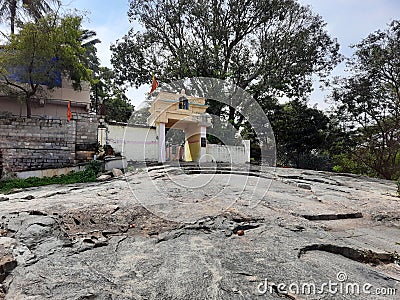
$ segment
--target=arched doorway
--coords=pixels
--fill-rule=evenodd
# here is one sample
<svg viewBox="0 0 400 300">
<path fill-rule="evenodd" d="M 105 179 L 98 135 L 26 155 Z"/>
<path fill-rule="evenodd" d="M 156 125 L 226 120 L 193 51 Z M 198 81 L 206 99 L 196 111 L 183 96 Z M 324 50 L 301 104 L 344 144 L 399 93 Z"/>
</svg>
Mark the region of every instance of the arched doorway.
<svg viewBox="0 0 400 300">
<path fill-rule="evenodd" d="M 153 102 L 150 108 L 150 116 L 147 121 L 149 125 L 156 126 L 158 135 L 159 153 L 159 162 L 166 162 L 166 129 L 172 128 L 181 130 L 185 132 L 184 153 L 184 161 L 199 161 L 206 157 L 206 133 L 207 127 L 211 126 L 211 119 L 205 111 L 208 107 L 205 103 L 206 98 L 199 98 L 186 95 L 184 91 L 179 94 L 164 92 L 159 93 Z"/>
</svg>

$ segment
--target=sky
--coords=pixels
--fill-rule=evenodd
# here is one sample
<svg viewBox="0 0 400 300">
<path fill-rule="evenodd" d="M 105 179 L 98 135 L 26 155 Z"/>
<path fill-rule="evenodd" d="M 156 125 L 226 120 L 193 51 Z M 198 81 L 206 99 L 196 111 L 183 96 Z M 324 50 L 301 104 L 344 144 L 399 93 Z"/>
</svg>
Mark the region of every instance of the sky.
<svg viewBox="0 0 400 300">
<path fill-rule="evenodd" d="M 386 28 L 388 23 L 396 19 L 400 19 L 400 0 L 299 0 L 299 2 L 305 5 L 310 5 L 313 11 L 321 15 L 327 24 L 327 30 L 331 37 L 336 38 L 341 46 L 340 50 L 342 54 L 349 58 L 353 52 L 349 45 L 358 43 L 369 34 L 377 30 Z M 111 67 L 110 60 L 111 56 L 110 45 L 114 43 L 125 35 L 132 26 L 129 22 L 127 12 L 129 7 L 128 0 L 114 0 L 110 1 L 92 0 L 63 0 L 63 3 L 67 8 L 83 10 L 87 12 L 87 16 L 84 22 L 84 27 L 96 31 L 98 38 L 103 42 L 98 47 L 98 55 L 103 66 Z M 315 91 L 311 94 L 309 104 L 313 105 L 317 104 L 319 109 L 325 109 L 329 106 L 324 101 L 328 91 L 320 91 L 318 82 L 315 82 L 314 87 Z M 139 89 L 130 89 L 127 94 L 136 107 L 145 99 L 145 95 L 149 90 L 150 86 L 144 86 Z M 334 70 L 333 75 L 341 75 L 344 71 L 344 64 L 341 64 Z"/>
</svg>

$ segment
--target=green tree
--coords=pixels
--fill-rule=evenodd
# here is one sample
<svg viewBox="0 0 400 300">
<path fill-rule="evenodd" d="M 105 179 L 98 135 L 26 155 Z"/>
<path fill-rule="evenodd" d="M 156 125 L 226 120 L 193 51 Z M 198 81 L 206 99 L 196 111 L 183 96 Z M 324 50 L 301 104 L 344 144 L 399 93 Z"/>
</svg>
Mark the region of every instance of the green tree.
<svg viewBox="0 0 400 300">
<path fill-rule="evenodd" d="M 257 101 L 262 98 L 269 99 L 280 96 L 303 98 L 312 90 L 312 74 L 319 74 L 323 79 L 339 61 L 338 44 L 326 33 L 324 21 L 317 15 L 313 14 L 309 7 L 301 6 L 296 0 L 271 0 L 267 1 L 247 0 L 203 0 L 197 1 L 175 0 L 131 0 L 128 14 L 132 20 L 136 20 L 144 27 L 143 31 L 132 30 L 112 47 L 112 62 L 119 82 L 128 82 L 136 87 L 149 82 L 151 72 L 156 72 L 160 82 L 169 82 L 173 80 L 198 76 L 226 79 L 252 93 Z M 245 121 L 235 111 L 235 107 L 228 107 L 227 119 L 238 129 Z M 225 112 L 225 106 L 209 100 L 211 114 L 220 115 Z"/>
<path fill-rule="evenodd" d="M 310 160 L 314 158 L 321 157 L 324 151 L 328 150 L 327 139 L 330 119 L 323 112 L 315 108 L 308 107 L 306 104 L 296 100 L 275 107 L 274 115 L 269 117 L 273 128 L 276 141 L 278 157 L 278 162 L 286 165 L 290 165 L 301 168 L 308 168 Z M 318 166 L 313 167 L 317 168 Z"/>
<path fill-rule="evenodd" d="M 50 0 L 46 1 L 42 0 L 0 0 L 0 20 L 10 23 L 10 30 L 12 34 L 14 34 L 16 25 L 21 19 L 23 15 L 27 15 L 33 17 L 36 21 L 40 18 L 46 13 L 52 12 L 51 4 L 61 5 L 61 0 Z"/>
<path fill-rule="evenodd" d="M 356 50 L 353 56 L 347 63 L 352 71 L 351 76 L 339 80 L 332 96 L 337 103 L 337 114 L 342 117 L 343 122 L 351 134 L 355 145 L 351 150 L 349 157 L 366 169 L 369 175 L 376 175 L 388 179 L 400 176 L 400 42 L 400 21 L 393 21 L 384 31 L 379 30 L 371 34 L 355 46 Z"/>
<path fill-rule="evenodd" d="M 105 108 L 105 120 L 108 122 L 113 121 L 127 123 L 130 118 L 132 113 L 134 109 L 134 106 L 129 103 L 127 99 L 127 97 L 124 101 L 123 98 L 116 97 L 112 97 L 108 99 L 104 102 Z"/>
<path fill-rule="evenodd" d="M 267 116 L 271 124 L 274 134 L 277 153 L 277 164 L 282 165 L 308 169 L 328 170 L 332 170 L 334 156 L 343 152 L 347 147 L 347 136 L 334 116 L 329 116 L 325 112 L 314 107 L 310 107 L 302 101 L 294 100 L 281 104 L 275 99 L 268 99 L 263 105 Z M 243 138 L 253 141 L 257 140 L 257 135 L 248 123 L 246 122 L 241 133 Z M 256 143 L 251 143 L 251 157 L 257 161 L 260 159 L 260 150 Z"/>
<path fill-rule="evenodd" d="M 106 67 L 99 67 L 94 83 L 92 86 L 91 93 L 92 107 L 94 107 L 96 111 L 104 114 L 106 121 L 128 122 L 134 109 L 134 106 L 130 104 L 128 97 L 125 94 L 125 89 L 119 85 L 116 84 L 114 78 L 115 78 L 113 70 Z"/>
<path fill-rule="evenodd" d="M 99 69 L 100 65 L 99 59 L 97 55 L 97 50 L 96 45 L 102 42 L 95 36 L 97 35 L 95 31 L 86 29 L 82 29 L 82 32 L 79 41 L 80 41 L 82 46 L 85 50 L 85 54 L 83 57 L 85 65 L 89 67 L 90 71 L 91 69 L 93 73 L 93 75 L 99 73 Z"/>
<path fill-rule="evenodd" d="M 27 117 L 31 117 L 31 102 L 33 97 L 45 97 L 46 89 L 53 89 L 57 78 L 60 74 L 72 79 L 76 89 L 81 88 L 81 81 L 91 81 L 91 72 L 84 63 L 85 48 L 81 44 L 80 39 L 82 34 L 81 25 L 81 17 L 68 15 L 62 18 L 54 14 L 50 14 L 35 22 L 31 22 L 24 24 L 18 34 L 12 35 L 9 43 L 5 45 L 0 53 L 0 73 L 1 79 L 0 84 L 3 88 L 7 88 L 11 93 L 17 94 L 25 101 L 27 110 Z"/>
</svg>

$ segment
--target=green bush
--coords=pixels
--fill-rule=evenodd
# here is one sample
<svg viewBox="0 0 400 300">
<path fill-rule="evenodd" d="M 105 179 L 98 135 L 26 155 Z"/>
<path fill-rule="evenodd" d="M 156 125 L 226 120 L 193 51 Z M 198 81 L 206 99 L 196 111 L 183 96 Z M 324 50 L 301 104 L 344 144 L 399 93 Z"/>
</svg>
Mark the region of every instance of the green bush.
<svg viewBox="0 0 400 300">
<path fill-rule="evenodd" d="M 342 154 L 336 155 L 334 156 L 333 160 L 334 164 L 333 171 L 343 173 L 350 173 L 366 175 L 370 175 L 370 170 L 364 165 L 354 160 L 349 154 L 343 153 Z"/>
<path fill-rule="evenodd" d="M 326 155 L 322 154 L 314 154 L 308 153 L 310 154 L 303 154 L 298 157 L 298 163 L 297 167 L 303 169 L 307 169 L 321 171 L 332 171 L 333 166 L 332 163 L 331 159 Z"/>
<path fill-rule="evenodd" d="M 9 193 L 16 189 L 33 187 L 49 185 L 54 184 L 70 184 L 77 183 L 92 182 L 96 180 L 98 174 L 100 173 L 102 166 L 101 162 L 95 161 L 90 161 L 87 165 L 85 170 L 76 172 L 73 171 L 68 174 L 59 176 L 38 178 L 39 177 L 32 177 L 25 179 L 12 179 L 0 181 L 0 192 L 5 193 Z"/>
<path fill-rule="evenodd" d="M 328 156 L 322 153 L 306 153 L 295 155 L 290 156 L 283 153 L 279 154 L 278 152 L 277 157 L 277 166 L 290 167 L 313 170 L 322 171 L 332 171 L 333 166 L 332 161 Z"/>
<path fill-rule="evenodd" d="M 86 170 L 89 171 L 93 171 L 97 176 L 102 170 L 102 166 L 103 168 L 102 162 L 96 160 L 92 160 L 91 162 L 90 160 L 86 166 Z"/>
</svg>

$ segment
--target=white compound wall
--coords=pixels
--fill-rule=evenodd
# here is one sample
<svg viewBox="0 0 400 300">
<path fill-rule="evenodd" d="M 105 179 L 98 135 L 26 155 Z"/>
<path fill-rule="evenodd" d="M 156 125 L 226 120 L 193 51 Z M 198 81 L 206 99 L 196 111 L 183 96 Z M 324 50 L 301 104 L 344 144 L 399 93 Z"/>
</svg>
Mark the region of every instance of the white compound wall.
<svg viewBox="0 0 400 300">
<path fill-rule="evenodd" d="M 120 152 L 124 157 L 125 155 L 127 161 L 158 161 L 158 138 L 156 128 L 136 125 L 107 125 L 107 144 L 111 145 L 115 152 Z M 242 146 L 227 146 L 223 145 L 207 144 L 207 154 L 206 161 L 211 162 L 223 162 L 235 164 L 244 164 L 250 162 L 250 141 L 244 140 Z"/>
<path fill-rule="evenodd" d="M 150 127 L 131 125 L 127 126 L 121 125 L 108 125 L 107 130 L 107 144 L 111 145 L 115 152 L 120 152 L 124 157 L 125 155 L 127 161 L 158 161 L 158 141 L 155 127 Z"/>
</svg>

